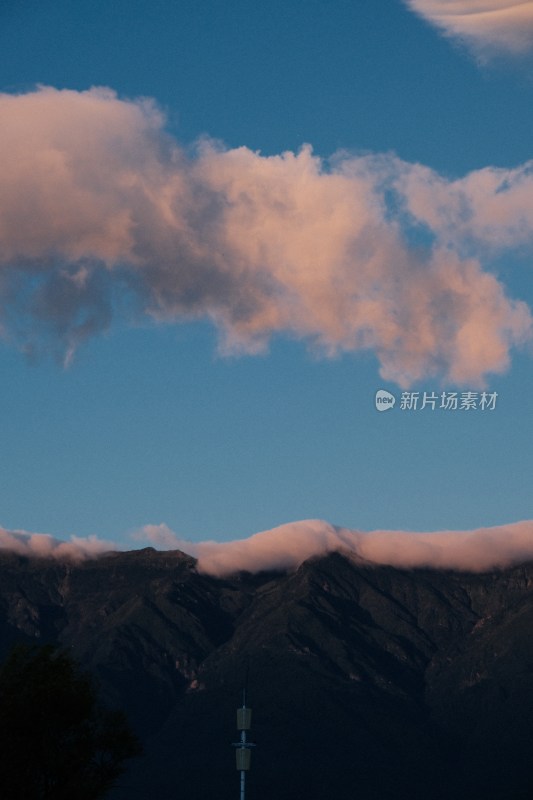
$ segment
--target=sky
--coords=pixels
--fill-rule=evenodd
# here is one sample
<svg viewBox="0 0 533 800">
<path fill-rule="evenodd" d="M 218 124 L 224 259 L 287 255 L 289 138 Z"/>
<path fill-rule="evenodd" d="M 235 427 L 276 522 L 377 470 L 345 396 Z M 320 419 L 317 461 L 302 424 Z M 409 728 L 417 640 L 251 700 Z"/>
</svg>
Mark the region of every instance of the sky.
<svg viewBox="0 0 533 800">
<path fill-rule="evenodd" d="M 57 539 L 97 537 L 120 547 L 239 540 L 257 533 L 307 519 L 327 520 L 339 530 L 466 531 L 532 520 L 531 494 L 533 171 L 533 3 L 501 0 L 316 0 L 261 3 L 198 0 L 6 2 L 0 8 L 0 403 L 0 523 L 5 531 L 43 532 Z M 376 391 L 392 394 L 395 406 L 377 410 Z"/>
</svg>

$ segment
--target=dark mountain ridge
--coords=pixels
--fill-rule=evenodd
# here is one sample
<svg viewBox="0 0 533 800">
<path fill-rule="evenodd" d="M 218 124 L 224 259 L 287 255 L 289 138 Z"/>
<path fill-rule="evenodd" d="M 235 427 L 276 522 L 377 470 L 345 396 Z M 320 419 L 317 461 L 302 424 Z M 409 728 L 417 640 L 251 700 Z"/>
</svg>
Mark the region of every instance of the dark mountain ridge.
<svg viewBox="0 0 533 800">
<path fill-rule="evenodd" d="M 69 649 L 94 674 L 107 702 L 124 707 L 145 742 L 146 755 L 134 765 L 114 797 L 131 800 L 178 798 L 235 797 L 238 787 L 231 742 L 235 740 L 235 714 L 247 665 L 250 671 L 249 698 L 254 711 L 253 736 L 258 745 L 248 783 L 250 800 L 293 797 L 320 800 L 333 792 L 339 798 L 492 798 L 496 800 L 531 796 L 533 775 L 533 563 L 482 574 L 423 569 L 405 570 L 367 565 L 337 553 L 305 562 L 295 573 L 242 575 L 221 579 L 197 573 L 194 559 L 178 551 L 160 552 L 150 549 L 111 554 L 79 563 L 24 557 L 5 552 L 0 555 L 0 650 L 5 653 L 13 641 L 56 642 Z"/>
</svg>

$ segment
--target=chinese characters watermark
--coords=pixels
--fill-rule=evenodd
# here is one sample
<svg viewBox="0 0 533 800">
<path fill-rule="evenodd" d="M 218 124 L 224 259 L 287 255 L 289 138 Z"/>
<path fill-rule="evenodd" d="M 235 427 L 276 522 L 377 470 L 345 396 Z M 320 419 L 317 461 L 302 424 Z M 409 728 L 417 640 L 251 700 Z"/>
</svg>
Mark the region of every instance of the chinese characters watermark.
<svg viewBox="0 0 533 800">
<path fill-rule="evenodd" d="M 495 410 L 498 396 L 498 392 L 476 391 L 442 391 L 438 392 L 432 391 L 402 391 L 400 397 L 398 406 L 401 411 L 421 411 L 425 410 L 432 411 L 440 410 L 447 411 L 491 411 Z M 381 389 L 376 392 L 375 399 L 375 406 L 378 411 L 384 411 L 392 409 L 396 403 L 396 397 L 388 391 Z"/>
</svg>

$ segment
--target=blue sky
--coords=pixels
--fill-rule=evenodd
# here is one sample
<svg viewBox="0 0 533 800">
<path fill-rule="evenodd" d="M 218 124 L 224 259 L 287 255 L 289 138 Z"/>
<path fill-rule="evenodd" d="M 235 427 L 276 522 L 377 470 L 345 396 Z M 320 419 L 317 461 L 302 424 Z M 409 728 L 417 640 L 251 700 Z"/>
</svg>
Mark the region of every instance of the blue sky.
<svg viewBox="0 0 533 800">
<path fill-rule="evenodd" d="M 113 319 L 79 342 L 69 367 L 61 365 L 61 325 L 36 326 L 35 356 L 23 352 L 21 331 L 31 323 L 24 302 L 38 280 L 49 280 L 59 245 L 20 255 L 11 243 L 14 216 L 6 214 L 4 272 L 31 261 L 33 272 L 14 303 L 11 283 L 2 294 L 5 337 L 0 347 L 3 382 L 1 426 L 0 523 L 7 528 L 50 533 L 59 537 L 95 535 L 125 543 L 131 532 L 147 524 L 163 523 L 188 540 L 238 538 L 293 520 L 319 517 L 351 528 L 424 530 L 472 528 L 531 518 L 531 342 L 523 327 L 509 346 L 510 363 L 496 375 L 491 353 L 479 355 L 489 366 L 476 370 L 477 349 L 457 380 L 457 353 L 439 353 L 431 369 L 401 386 L 391 370 L 383 379 L 375 347 L 341 346 L 332 354 L 305 331 L 306 319 L 293 328 L 274 327 L 264 350 L 222 354 L 207 299 L 195 320 L 162 302 L 164 322 L 143 313 L 138 295 L 125 294 L 119 281 L 112 289 Z M 495 208 L 503 229 L 484 205 L 484 183 L 460 184 L 476 221 L 465 233 L 462 217 L 439 218 L 442 199 L 418 202 L 422 190 L 437 198 L 439 184 L 488 167 L 513 170 L 531 159 L 533 68 L 527 52 L 517 52 L 508 36 L 498 48 L 486 33 L 482 50 L 468 38 L 446 38 L 431 22 L 398 0 L 378 4 L 356 1 L 259 2 L 145 2 L 96 2 L 4 3 L 0 15 L 0 91 L 12 97 L 31 96 L 38 84 L 82 93 L 94 86 L 111 87 L 123 101 L 150 96 L 165 114 L 164 131 L 189 152 L 200 137 L 216 139 L 226 154 L 242 146 L 265 157 L 299 149 L 306 142 L 324 160 L 341 150 L 350 166 L 369 154 L 387 154 L 386 167 L 363 164 L 373 180 L 402 181 L 406 169 L 412 182 L 398 190 L 417 219 L 399 233 L 408 254 L 381 267 L 389 278 L 417 282 L 434 237 L 458 259 L 476 259 L 481 271 L 471 275 L 473 299 L 481 276 L 491 276 L 507 297 L 531 305 L 531 236 L 514 241 L 513 218 L 527 229 L 527 174 L 505 178 L 517 188 L 510 210 Z M 481 391 L 480 373 L 487 390 L 499 392 L 495 411 L 404 411 L 399 408 L 400 391 Z M 374 393 L 383 387 L 399 397 L 395 408 L 381 415 L 374 408 Z M 437 336 L 447 329 L 446 292 L 435 296 Z M 222 162 L 214 156 L 205 163 L 217 180 Z M 507 304 L 501 313 L 518 327 L 517 311 Z M 483 337 L 492 323 L 476 321 L 476 336 Z M 99 266 L 98 280 L 110 281 L 114 271 Z M 430 168 L 433 178 L 422 176 L 405 164 Z M 44 117 L 36 115 L 32 136 L 38 136 Z M 151 255 L 149 276 L 161 277 Z M 305 282 L 305 247 L 299 265 Z M 92 270 L 86 254 L 77 264 Z M 11 209 L 12 190 L 2 207 Z M 249 156 L 252 172 L 260 162 Z"/>
</svg>

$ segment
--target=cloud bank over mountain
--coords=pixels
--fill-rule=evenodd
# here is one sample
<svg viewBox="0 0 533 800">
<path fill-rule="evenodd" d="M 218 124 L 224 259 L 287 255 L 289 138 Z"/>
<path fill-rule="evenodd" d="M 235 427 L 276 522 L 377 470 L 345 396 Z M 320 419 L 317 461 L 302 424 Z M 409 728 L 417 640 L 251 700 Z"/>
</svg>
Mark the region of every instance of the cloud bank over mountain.
<svg viewBox="0 0 533 800">
<path fill-rule="evenodd" d="M 210 541 L 194 543 L 178 538 L 165 524 L 145 526 L 141 532 L 145 540 L 162 549 L 181 549 L 198 559 L 198 569 L 211 575 L 222 576 L 241 571 L 293 570 L 309 558 L 333 552 L 343 552 L 371 563 L 406 568 L 424 567 L 478 572 L 505 567 L 533 559 L 533 521 L 524 521 L 511 524 L 468 531 L 444 531 L 425 533 L 398 531 L 377 531 L 364 532 L 338 527 L 321 520 L 306 520 L 287 524 L 254 535 L 246 539 L 227 542 Z"/>
<path fill-rule="evenodd" d="M 525 0 L 405 0 L 409 7 L 448 36 L 463 41 L 481 60 L 497 53 L 520 54 L 531 50 L 533 41 L 533 2 Z"/>
<path fill-rule="evenodd" d="M 391 156 L 337 154 L 327 161 L 313 154 L 311 147 L 267 157 L 243 147 L 231 149 L 207 140 L 187 152 L 164 130 L 164 116 L 152 100 L 121 101 L 111 89 L 99 88 L 81 92 L 41 87 L 25 95 L 0 94 L 0 165 L 3 189 L 0 198 L 0 335 L 32 354 L 55 350 L 67 364 L 82 341 L 109 328 L 116 312 L 166 323 L 208 319 L 217 327 L 222 353 L 257 353 L 266 350 L 271 336 L 281 334 L 300 339 L 325 356 L 371 350 L 379 360 L 381 376 L 404 387 L 429 376 L 448 382 L 482 386 L 490 373 L 502 373 L 509 367 L 512 349 L 532 340 L 532 314 L 524 302 L 513 299 L 486 263 L 508 248 L 533 245 L 533 183 L 530 163 L 513 170 L 484 169 L 450 182 L 429 169 Z"/>
<path fill-rule="evenodd" d="M 139 544 L 153 546 L 161 550 L 181 550 L 197 559 L 197 569 L 201 572 L 220 577 L 241 571 L 293 571 L 308 558 L 323 556 L 332 552 L 342 552 L 372 564 L 388 565 L 406 569 L 421 567 L 477 572 L 506 567 L 533 559 L 533 520 L 466 531 L 417 532 L 381 530 L 365 532 L 333 525 L 323 520 L 305 520 L 290 523 L 237 540 L 222 542 L 212 541 L 192 542 L 179 537 L 165 524 L 143 526 L 132 537 Z M 91 559 L 118 549 L 116 545 L 93 536 L 86 538 L 72 536 L 70 541 L 62 541 L 48 534 L 13 531 L 0 527 L 0 549 L 26 556 L 79 560 Z"/>
<path fill-rule="evenodd" d="M 32 533 L 20 530 L 9 530 L 0 526 L 0 551 L 4 550 L 28 557 L 38 557 L 64 559 L 79 561 L 96 557 L 105 553 L 116 550 L 116 546 L 111 542 L 100 539 L 96 536 L 86 537 L 80 537 L 72 536 L 69 541 L 60 540 L 48 534 Z"/>
</svg>

